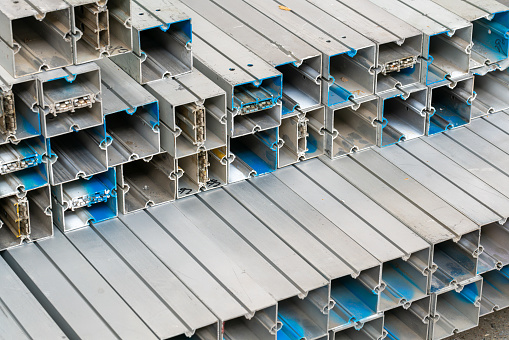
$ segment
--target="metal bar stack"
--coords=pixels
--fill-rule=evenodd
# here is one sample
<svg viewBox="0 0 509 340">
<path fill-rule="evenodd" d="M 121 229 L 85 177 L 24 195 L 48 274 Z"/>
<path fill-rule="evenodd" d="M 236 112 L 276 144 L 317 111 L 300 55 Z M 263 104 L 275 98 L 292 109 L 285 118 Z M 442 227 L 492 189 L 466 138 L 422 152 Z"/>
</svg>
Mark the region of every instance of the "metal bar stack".
<svg viewBox="0 0 509 340">
<path fill-rule="evenodd" d="M 477 326 L 480 317 L 509 306 L 509 26 L 509 5 L 503 0 L 35 0 L 1 1 L 0 6 L 0 129 L 0 252 L 0 334 L 0 338 L 18 338 L 252 340 L 442 339 Z"/>
</svg>

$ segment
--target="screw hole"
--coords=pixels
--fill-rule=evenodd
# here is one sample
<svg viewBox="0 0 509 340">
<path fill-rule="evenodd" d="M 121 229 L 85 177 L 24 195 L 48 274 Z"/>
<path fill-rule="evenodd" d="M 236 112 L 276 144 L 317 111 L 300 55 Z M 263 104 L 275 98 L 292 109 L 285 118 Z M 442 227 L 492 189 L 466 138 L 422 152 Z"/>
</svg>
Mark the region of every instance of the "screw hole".
<svg viewBox="0 0 509 340">
<path fill-rule="evenodd" d="M 248 67 L 253 67 L 253 64 L 247 64 Z"/>
<path fill-rule="evenodd" d="M 16 0 L 17 1 L 13 1 L 14 4 L 18 4 L 20 2 Z"/>
<path fill-rule="evenodd" d="M 144 15 L 144 13 L 139 13 L 140 16 Z"/>
<path fill-rule="evenodd" d="M 340 38 L 345 39 L 346 39 L 346 36 L 343 36 Z"/>
<path fill-rule="evenodd" d="M 330 43 L 332 41 L 330 40 L 326 40 L 327 43 Z"/>
<path fill-rule="evenodd" d="M 162 10 L 161 9 L 157 9 L 154 11 L 158 12 Z"/>
<path fill-rule="evenodd" d="M 235 68 L 229 68 L 229 71 L 235 71 Z"/>
</svg>

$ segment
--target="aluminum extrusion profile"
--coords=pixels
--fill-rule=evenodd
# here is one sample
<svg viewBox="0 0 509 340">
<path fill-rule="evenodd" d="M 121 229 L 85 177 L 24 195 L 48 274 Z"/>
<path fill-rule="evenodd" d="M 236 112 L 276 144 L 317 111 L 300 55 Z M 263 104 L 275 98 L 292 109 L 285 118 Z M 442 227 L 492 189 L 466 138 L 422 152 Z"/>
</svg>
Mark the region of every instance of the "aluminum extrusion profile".
<svg viewBox="0 0 509 340">
<path fill-rule="evenodd" d="M 103 90 L 102 96 L 105 119 L 106 134 L 111 141 L 107 148 L 108 158 L 108 167 L 113 167 L 133 160 L 146 158 L 161 153 L 161 138 L 158 100 L 147 91 L 110 60 L 105 59 L 97 62 L 101 69 Z"/>
<path fill-rule="evenodd" d="M 427 135 L 431 135 L 471 123 L 472 111 L 472 104 L 475 99 L 475 94 L 473 91 L 473 85 L 474 81 L 472 76 L 455 80 L 448 80 L 444 82 L 439 82 L 429 87 L 429 104 L 432 112 L 428 113 Z"/>
<path fill-rule="evenodd" d="M 410 0 L 369 0 L 389 12 L 397 12 L 399 17 L 411 25 L 423 32 L 423 62 L 428 64 L 427 67 L 422 67 L 423 73 L 422 79 L 425 79 L 425 84 L 430 85 L 448 78 L 468 74 L 469 70 L 470 56 L 472 45 L 472 24 L 440 6 L 429 0 L 417 2 Z"/>
<path fill-rule="evenodd" d="M 23 1 L 3 5 L 0 11 L 0 20 L 3 26 L 1 37 L 0 49 L 4 56 L 0 63 L 7 72 L 14 77 L 19 77 L 40 72 L 40 71 L 53 69 L 68 66 L 73 63 L 71 16 L 71 10 L 68 4 L 60 0 L 43 0 Z"/>
<path fill-rule="evenodd" d="M 326 143 L 325 154 L 331 158 L 337 158 L 351 153 L 369 148 L 377 144 L 377 125 L 379 125 L 378 116 L 380 102 L 375 96 L 371 96 L 359 101 L 355 104 L 343 106 L 328 107 L 326 118 Z"/>
<path fill-rule="evenodd" d="M 110 168 L 107 172 L 95 175 L 88 178 L 84 178 L 52 187 L 52 191 L 53 207 L 52 211 L 55 225 L 63 232 L 65 232 L 88 226 L 92 223 L 97 223 L 117 216 L 117 194 L 115 168 Z"/>
<path fill-rule="evenodd" d="M 428 296 L 426 297 L 414 302 L 410 307 L 406 309 L 402 306 L 385 312 L 384 325 L 384 329 L 387 333 L 387 338 L 392 340 L 403 339 L 417 339 L 425 340 L 429 339 L 430 331 L 429 331 L 432 320 L 432 316 L 430 314 L 431 302 L 431 298 Z"/>
<path fill-rule="evenodd" d="M 247 3 L 275 21 L 284 24 L 286 28 L 296 33 L 306 41 L 322 52 L 322 76 L 324 80 L 322 87 L 322 101 L 326 106 L 331 106 L 373 94 L 375 90 L 376 74 L 375 56 L 376 52 L 375 44 L 330 15 L 305 1 L 296 0 L 292 2 L 290 11 L 285 11 L 278 8 L 284 3 L 277 1 L 270 2 L 254 0 Z"/>
<path fill-rule="evenodd" d="M 9 338 L 28 338 L 33 337 L 50 338 L 57 339 L 55 338 L 66 339 L 65 335 L 52 318 L 48 314 L 27 287 L 14 272 L 1 256 L 0 259 L 0 270 L 2 273 L 0 280 L 0 303 L 4 312 L 0 315 L 2 328 L 2 336 Z"/>
<path fill-rule="evenodd" d="M 282 97 L 283 115 L 293 113 L 296 108 L 305 111 L 318 107 L 321 102 L 321 92 L 322 58 L 320 52 L 287 29 L 244 2 L 225 0 L 204 2 L 191 0 L 184 3 L 230 36 L 249 49 L 266 62 L 274 67 L 283 74 Z M 219 17 L 225 20 L 215 20 Z"/>
<path fill-rule="evenodd" d="M 278 134 L 278 128 L 275 128 L 258 132 L 240 137 L 233 138 L 229 137 L 229 142 L 228 149 L 230 153 L 228 157 L 229 161 L 229 168 L 228 173 L 229 179 L 229 183 L 235 182 L 252 177 L 261 175 L 275 171 L 278 165 L 278 157 L 281 144 Z"/>
<path fill-rule="evenodd" d="M 384 317 L 382 313 L 381 315 L 377 315 L 370 319 L 362 323 L 357 324 L 356 327 L 351 327 L 347 329 L 340 331 L 336 332 L 332 331 L 329 332 L 329 340 L 352 340 L 356 339 L 361 340 L 383 340 L 386 336 L 386 332 L 383 327 L 384 321 Z"/>
<path fill-rule="evenodd" d="M 481 233 L 480 244 L 483 248 L 483 252 L 479 256 L 478 263 L 477 274 L 482 274 L 494 270 L 500 270 L 509 264 L 509 257 L 504 248 L 509 240 L 509 223 L 507 222 L 503 225 L 496 223 L 490 224 L 481 228 Z"/>
<path fill-rule="evenodd" d="M 480 315 L 481 317 L 489 314 L 509 307 L 509 294 L 508 290 L 509 280 L 509 267 L 505 267 L 487 272 L 482 275 L 483 279 L 483 287 L 481 299 Z"/>
<path fill-rule="evenodd" d="M 0 67 L 0 145 L 10 142 L 16 143 L 22 140 L 40 135 L 41 131 L 41 127 L 38 108 L 37 106 L 38 100 L 37 87 L 36 82 L 33 76 L 27 76 L 19 78 L 14 78 L 7 73 L 4 69 Z"/>
<path fill-rule="evenodd" d="M 161 153 L 152 157 L 122 164 L 117 168 L 116 173 L 117 179 L 119 211 L 123 214 L 125 214 L 163 203 L 172 201 L 176 199 L 176 182 L 178 177 L 183 175 L 176 171 L 175 160 L 169 153 Z"/>
<path fill-rule="evenodd" d="M 145 87 L 160 101 L 160 118 L 163 125 L 162 132 L 163 148 L 175 157 L 179 158 L 191 155 L 201 151 L 205 151 L 219 148 L 227 145 L 227 120 L 226 95 L 223 90 L 196 69 L 192 74 L 185 75 L 173 80 L 165 80 L 151 83 Z"/>
<path fill-rule="evenodd" d="M 279 139 L 284 141 L 283 146 L 279 149 L 278 168 L 290 165 L 301 161 L 320 156 L 324 153 L 325 139 L 325 116 L 326 108 L 322 107 L 306 112 L 302 112 L 297 110 L 292 114 L 284 115 L 279 130 Z"/>
<path fill-rule="evenodd" d="M 0 229 L 0 250 L 4 250 L 13 247 L 26 243 L 42 240 L 53 236 L 53 221 L 51 215 L 52 207 L 49 192 L 49 188 L 46 184 L 46 186 L 26 192 L 22 198 L 16 195 L 0 199 L 0 219 L 3 225 Z"/>
<path fill-rule="evenodd" d="M 436 3 L 463 18 L 473 23 L 473 44 L 470 65 L 472 72 L 477 73 L 478 70 L 498 63 L 509 57 L 509 8 L 494 0 L 488 0 L 481 2 L 474 2 L 459 0 L 450 1 L 438 0 L 431 0 Z"/>
<path fill-rule="evenodd" d="M 377 106 L 379 111 L 378 114 L 377 134 L 377 146 L 384 147 L 400 142 L 416 138 L 422 136 L 426 133 L 426 125 L 427 117 L 434 112 L 427 106 L 428 96 L 428 91 L 426 87 L 420 83 L 416 85 L 385 92 L 379 95 L 380 104 Z"/>
<path fill-rule="evenodd" d="M 488 115 L 497 112 L 509 109 L 509 101 L 506 100 L 505 95 L 509 89 L 509 82 L 508 71 L 507 70 L 495 70 L 484 75 L 476 75 L 474 81 L 474 91 L 477 95 L 475 99 L 472 103 L 472 119 Z"/>
<path fill-rule="evenodd" d="M 397 85 L 403 86 L 421 82 L 421 62 L 420 58 L 422 53 L 422 33 L 390 12 L 385 11 L 369 1 L 351 1 L 347 0 L 324 3 L 316 0 L 308 0 L 308 1 L 363 35 L 367 38 L 376 43 L 377 71 L 377 80 L 376 93 L 392 89 Z"/>
<path fill-rule="evenodd" d="M 256 312 L 254 316 L 250 320 L 245 317 L 241 317 L 231 320 L 225 321 L 223 324 L 223 330 L 219 337 L 221 339 L 227 339 L 238 340 L 247 338 L 265 340 L 275 340 L 277 333 L 281 327 L 281 323 L 277 319 L 277 306 L 273 306 Z"/>
<path fill-rule="evenodd" d="M 431 308 L 432 314 L 432 321 L 430 331 L 430 339 L 442 339 L 448 337 L 475 327 L 478 325 L 479 321 L 483 281 L 482 277 L 478 276 L 472 280 L 464 282 L 460 289 L 450 291 L 432 296 L 432 304 Z"/>
<path fill-rule="evenodd" d="M 103 124 L 103 109 L 101 95 L 101 77 L 99 68 L 96 64 L 90 63 L 77 66 L 69 66 L 65 68 L 41 73 L 36 76 L 39 96 L 38 105 L 41 118 L 42 135 L 46 138 L 50 138 L 77 131 L 99 126 Z"/>
<path fill-rule="evenodd" d="M 131 1 L 113 0 L 106 1 L 96 0 L 63 0 L 71 6 L 72 12 L 72 33 L 73 41 L 74 63 L 79 64 L 117 55 L 130 52 L 132 48 L 131 15 Z"/>
<path fill-rule="evenodd" d="M 49 164 L 50 170 L 50 185 L 56 185 L 75 180 L 75 179 L 84 178 L 103 172 L 107 171 L 107 146 L 112 140 L 106 136 L 104 126 L 102 126 L 79 131 L 47 139 Z"/>
<path fill-rule="evenodd" d="M 191 18 L 177 9 L 170 2 L 159 0 L 144 2 L 133 0 L 131 4 L 131 19 L 133 46 L 133 52 L 112 56 L 111 59 L 127 73 L 142 85 L 156 80 L 175 77 L 192 71 L 193 66 L 191 46 L 192 38 Z"/>
</svg>

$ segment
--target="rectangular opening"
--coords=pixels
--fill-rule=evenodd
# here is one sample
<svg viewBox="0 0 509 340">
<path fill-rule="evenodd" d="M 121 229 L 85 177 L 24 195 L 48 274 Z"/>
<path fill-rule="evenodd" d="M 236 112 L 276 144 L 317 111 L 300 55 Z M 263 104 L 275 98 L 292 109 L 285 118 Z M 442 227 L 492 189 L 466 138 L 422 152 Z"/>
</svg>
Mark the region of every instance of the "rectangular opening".
<svg viewBox="0 0 509 340">
<path fill-rule="evenodd" d="M 227 321 L 224 324 L 224 330 L 221 339 L 242 340 L 248 339 L 271 340 L 275 340 L 277 332 L 281 326 L 277 319 L 277 309 L 276 306 L 268 308 L 256 312 L 254 316 L 250 319 L 242 317 Z"/>
<path fill-rule="evenodd" d="M 428 267 L 430 253 L 429 248 L 412 254 L 408 260 L 397 259 L 387 262 L 382 265 L 382 279 L 386 286 L 384 290 L 380 294 L 380 310 L 385 311 L 400 306 L 407 308 L 413 301 L 421 299 L 426 296 L 428 287 L 428 276 L 429 272 Z"/>
<path fill-rule="evenodd" d="M 56 154 L 56 159 L 51 165 L 51 177 L 52 185 L 55 185 L 107 171 L 107 160 L 105 131 L 103 126 L 99 127 L 93 128 L 51 138 L 49 141 L 50 151 L 53 159 Z"/>
<path fill-rule="evenodd" d="M 208 155 L 208 151 L 200 151 L 199 153 L 181 158 L 177 160 L 177 165 L 178 173 L 183 175 L 177 179 L 177 198 L 181 198 L 199 192 L 202 187 L 204 188 L 209 180 L 208 170 L 209 166 Z"/>
<path fill-rule="evenodd" d="M 477 273 L 481 274 L 495 269 L 499 270 L 503 267 L 509 265 L 509 250 L 507 246 L 509 243 L 509 222 L 506 222 L 503 226 L 498 223 L 493 223 L 482 227 L 481 232 L 480 244 L 483 251 L 479 254 Z"/>
<path fill-rule="evenodd" d="M 438 133 L 470 123 L 472 110 L 473 86 L 473 78 L 455 82 L 453 89 L 448 85 L 444 85 L 440 87 L 430 89 L 431 93 L 431 106 L 435 111 L 433 115 L 429 118 L 428 134 L 430 135 Z"/>
<path fill-rule="evenodd" d="M 0 199 L 0 220 L 3 224 L 0 228 L 0 250 L 19 245 L 25 242 L 30 242 L 40 240 L 49 237 L 53 235 L 53 225 L 50 210 L 51 206 L 49 192 L 49 188 L 47 186 L 27 192 L 26 197 L 20 198 L 17 196 L 11 196 Z"/>
<path fill-rule="evenodd" d="M 0 145 L 0 175 L 3 175 L 39 166 L 43 163 L 43 156 L 46 152 L 46 148 L 42 138 L 31 138 L 33 139 L 23 140 L 17 144 L 7 143 L 9 144 Z"/>
<path fill-rule="evenodd" d="M 224 186 L 228 183 L 228 178 L 227 173 L 228 163 L 226 146 L 218 148 L 208 151 L 208 163 L 209 161 L 208 174 L 209 180 L 206 184 L 205 190 L 213 189 Z"/>
<path fill-rule="evenodd" d="M 284 142 L 283 146 L 279 149 L 278 166 L 280 168 L 297 162 L 302 158 L 303 158 L 307 150 L 307 146 L 308 128 L 307 130 L 308 120 L 304 114 L 303 114 L 282 119 L 281 125 L 279 129 L 279 138 L 283 140 Z"/>
<path fill-rule="evenodd" d="M 384 147 L 402 141 L 413 139 L 424 135 L 426 127 L 426 117 L 427 89 L 412 92 L 407 99 L 401 95 L 390 98 L 383 101 L 383 122 L 381 132 L 381 139 L 380 146 Z"/>
<path fill-rule="evenodd" d="M 408 308 L 402 306 L 385 312 L 385 320 L 384 327 L 387 333 L 387 338 L 392 339 L 427 340 L 428 338 L 430 314 L 430 298 L 426 296 L 426 298 L 416 301 Z"/>
<path fill-rule="evenodd" d="M 50 81 L 42 82 L 42 88 L 43 108 L 42 113 L 44 116 L 43 135 L 48 138 L 64 134 L 97 126 L 103 124 L 103 117 L 102 104 L 100 98 L 100 77 L 99 70 L 95 70 L 84 73 L 76 74 L 76 78 L 71 82 L 64 78 L 60 78 Z"/>
<path fill-rule="evenodd" d="M 360 104 L 358 108 L 354 105 L 340 109 L 334 110 L 333 117 L 333 129 L 338 132 L 332 135 L 331 157 L 335 158 L 355 151 L 359 151 L 373 146 L 377 144 L 377 130 L 376 123 L 378 111 L 377 110 L 377 100 L 372 100 Z"/>
<path fill-rule="evenodd" d="M 307 124 L 306 152 L 304 158 L 308 159 L 320 156 L 324 153 L 325 139 L 325 107 L 322 107 L 306 112 L 306 118 L 308 119 Z"/>
<path fill-rule="evenodd" d="M 151 156 L 160 152 L 159 115 L 157 103 L 152 103 L 137 108 L 133 113 L 126 111 L 110 114 L 105 117 L 106 133 L 112 138 L 112 142 L 108 147 L 108 166 L 111 167 L 134 160 Z"/>
<path fill-rule="evenodd" d="M 216 324 L 205 327 L 196 330 L 194 334 L 190 337 L 184 334 L 169 338 L 169 339 L 166 340 L 217 340 L 218 336 L 219 333 L 217 324 Z"/>
<path fill-rule="evenodd" d="M 12 20 L 12 32 L 14 40 L 14 50 L 19 49 L 18 53 L 14 53 L 14 76 L 18 77 L 39 72 L 40 71 L 63 67 L 73 64 L 72 45 L 69 35 L 71 31 L 70 25 L 71 23 L 69 9 L 50 12 L 45 14 L 44 19 L 38 20 L 33 16 Z"/>
<path fill-rule="evenodd" d="M 477 95 L 475 100 L 472 103 L 472 118 L 478 118 L 493 113 L 509 109 L 509 99 L 507 95 L 509 91 L 509 74 L 507 70 L 499 71 L 501 70 L 497 70 L 481 75 L 476 75 L 474 81 L 474 91 Z"/>
<path fill-rule="evenodd" d="M 32 80 L 13 85 L 12 90 L 0 93 L 0 133 L 1 137 L 0 144 L 12 141 L 17 141 L 37 136 L 41 133 L 39 114 L 37 107 L 37 96 L 36 81 Z"/>
<path fill-rule="evenodd" d="M 472 41 L 472 26 L 466 27 L 457 29 L 451 37 L 448 32 L 440 33 L 429 37 L 429 52 L 428 67 L 426 83 L 428 85 L 444 80 L 449 76 L 453 77 L 469 73 L 470 59 L 470 53 Z"/>
<path fill-rule="evenodd" d="M 262 131 L 249 135 L 230 139 L 230 150 L 234 157 L 233 161 L 230 163 L 229 176 L 229 183 L 234 182 L 275 171 L 277 169 L 278 147 L 278 128 Z"/>
<path fill-rule="evenodd" d="M 95 60 L 100 58 L 113 56 L 131 51 L 132 43 L 131 30 L 128 25 L 127 21 L 130 16 L 128 6 L 123 5 L 120 0 L 110 0 L 106 3 L 99 6 L 96 2 L 80 6 L 74 7 L 75 25 L 81 36 L 76 42 L 76 59 L 78 64 Z"/>
<path fill-rule="evenodd" d="M 117 182 L 119 189 L 119 207 L 122 213 L 127 213 L 174 200 L 176 196 L 176 189 L 175 160 L 168 153 L 163 153 L 146 160 L 139 160 L 124 164 L 117 168 Z"/>
<path fill-rule="evenodd" d="M 163 26 L 146 29 L 139 32 L 139 40 L 141 51 L 146 54 L 146 59 L 142 63 L 142 81 L 145 83 L 168 77 L 174 77 L 191 71 L 192 67 L 192 53 L 189 44 L 192 38 L 191 27 L 191 21 L 189 19 L 178 22 L 168 23 L 169 28 L 165 31 Z"/>
<path fill-rule="evenodd" d="M 422 36 L 408 37 L 400 44 L 393 42 L 385 44 L 381 44 L 379 48 L 379 64 L 382 68 L 380 73 L 377 76 L 377 92 L 381 92 L 395 88 L 396 84 L 404 86 L 420 82 L 421 66 L 420 60 L 422 45 Z"/>
<path fill-rule="evenodd" d="M 239 111 L 233 113 L 232 137 L 238 137 L 248 135 L 260 131 L 262 131 L 278 127 L 281 122 L 281 106 L 278 104 L 270 108 L 244 115 L 237 112 Z"/>
<path fill-rule="evenodd" d="M 383 325 L 384 321 L 384 317 L 377 317 L 376 319 L 357 324 L 355 327 L 351 327 L 345 330 L 334 333 L 335 332 L 331 332 L 329 338 L 331 340 L 379 340 L 385 338 L 385 334 Z"/>
<path fill-rule="evenodd" d="M 39 188 L 46 185 L 48 181 L 47 164 L 41 162 L 41 164 L 11 173 L 0 176 L 0 197 L 4 197 L 17 194 L 22 192 Z"/>
<path fill-rule="evenodd" d="M 483 279 L 482 296 L 481 300 L 480 315 L 483 316 L 496 311 L 509 307 L 509 265 L 498 270 L 493 270 L 482 275 Z"/>
<path fill-rule="evenodd" d="M 441 339 L 448 337 L 475 327 L 478 325 L 480 313 L 480 304 L 482 279 L 464 286 L 460 292 L 453 290 L 436 296 L 436 311 L 434 317 L 435 321 L 433 329 L 432 339 Z"/>
<path fill-rule="evenodd" d="M 477 63 L 481 65 L 489 65 L 503 60 L 509 57 L 509 40 L 508 36 L 509 28 L 509 11 L 495 13 L 491 19 L 483 18 L 473 21 L 473 38 L 472 58 Z"/>
<path fill-rule="evenodd" d="M 430 292 L 435 293 L 441 290 L 455 287 L 463 281 L 473 278 L 477 275 L 477 260 L 480 251 L 479 244 L 479 231 L 474 231 L 461 237 L 459 241 L 455 242 L 451 240 L 440 243 L 434 246 L 434 254 L 433 261 L 436 265 L 436 270 L 432 275 Z"/>
<path fill-rule="evenodd" d="M 299 340 L 304 339 L 320 339 L 323 337 L 327 338 L 327 327 L 328 311 L 331 305 L 328 294 L 328 289 L 325 287 L 309 292 L 307 296 L 303 299 L 295 297 L 278 302 L 278 320 L 281 324 L 281 328 L 277 333 L 277 339 Z"/>
<path fill-rule="evenodd" d="M 107 172 L 95 175 L 89 178 L 77 180 L 52 187 L 54 222 L 63 232 L 87 226 L 92 222 L 97 223 L 117 216 L 117 197 L 115 169 L 111 167 Z"/>
<path fill-rule="evenodd" d="M 374 47 L 370 47 L 364 49 L 358 50 L 352 57 L 351 53 L 345 53 L 331 57 L 329 62 L 330 64 L 330 74 L 334 79 L 334 83 L 329 85 L 328 106 L 336 105 L 347 101 L 351 98 L 359 98 L 374 94 L 376 77 L 373 69 L 374 65 Z"/>
<path fill-rule="evenodd" d="M 285 64 L 275 68 L 283 74 L 282 95 L 282 107 L 283 115 L 293 113 L 297 108 L 302 111 L 306 111 L 321 104 L 321 82 L 320 78 L 321 62 L 321 57 L 316 56 L 305 60 L 299 67 L 293 63 Z"/>
<path fill-rule="evenodd" d="M 336 279 L 332 281 L 331 290 L 331 299 L 335 302 L 335 306 L 330 310 L 329 329 L 334 330 L 341 330 L 352 326 L 378 313 L 379 295 L 382 288 L 380 285 L 380 266 L 362 271 L 356 278 L 349 276 Z"/>
</svg>

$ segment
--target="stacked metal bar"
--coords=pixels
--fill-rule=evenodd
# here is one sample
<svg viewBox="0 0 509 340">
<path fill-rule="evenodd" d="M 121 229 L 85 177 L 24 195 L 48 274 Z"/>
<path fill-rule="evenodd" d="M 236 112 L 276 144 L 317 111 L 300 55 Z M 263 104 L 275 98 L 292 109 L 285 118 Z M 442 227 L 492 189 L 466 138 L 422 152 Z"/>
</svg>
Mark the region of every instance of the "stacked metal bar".
<svg viewBox="0 0 509 340">
<path fill-rule="evenodd" d="M 13 286 L 34 309 L 32 317 L 48 325 L 47 335 L 75 338 L 234 339 L 441 339 L 476 326 L 480 316 L 509 306 L 507 242 L 509 207 L 509 112 L 509 75 L 509 8 L 500 0 L 286 0 L 91 0 L 11 1 L 0 4 L 0 46 L 5 57 L 0 63 L 0 250 L 12 249 L 1 254 L 0 288 Z M 0 305 L 3 311 L 0 336 L 38 338 L 39 326 L 26 327 L 7 290 L 0 290 Z M 42 242 L 10 249 L 34 241 Z"/>
</svg>

